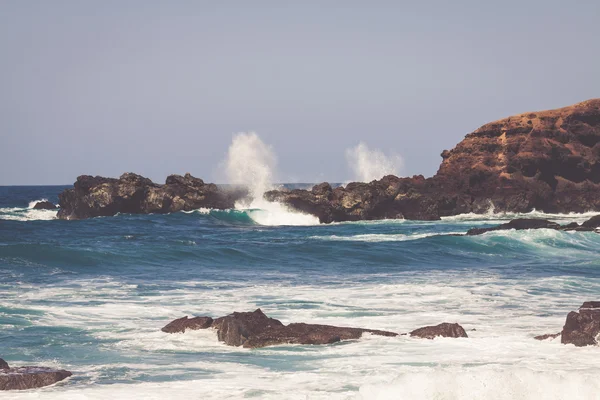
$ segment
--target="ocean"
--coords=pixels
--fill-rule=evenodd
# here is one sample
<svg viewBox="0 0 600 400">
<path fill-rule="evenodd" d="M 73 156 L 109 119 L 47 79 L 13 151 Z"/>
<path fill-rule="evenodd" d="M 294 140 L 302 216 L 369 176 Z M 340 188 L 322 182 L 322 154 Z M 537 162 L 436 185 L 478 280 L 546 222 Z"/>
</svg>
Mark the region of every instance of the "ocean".
<svg viewBox="0 0 600 400">
<path fill-rule="evenodd" d="M 201 210 L 163 215 L 121 215 L 78 221 L 56 220 L 56 212 L 32 210 L 36 200 L 47 199 L 57 204 L 61 186 L 0 187 L 0 356 L 13 365 L 43 365 L 71 370 L 74 377 L 48 388 L 1 394 L 1 399 L 240 399 L 600 399 L 599 348 L 560 345 L 560 338 L 539 342 L 534 335 L 560 332 L 568 312 L 576 309 L 586 300 L 600 300 L 600 234 L 545 230 L 492 232 L 479 236 L 443 236 L 506 221 L 517 216 L 505 214 L 463 215 L 432 222 L 392 220 L 321 225 L 311 216 L 293 214 L 278 206 L 221 211 Z M 159 329 L 182 315 L 221 316 L 237 311 L 252 311 L 258 308 L 285 323 L 304 322 L 388 330 L 402 333 L 443 322 L 460 322 L 470 338 L 433 340 L 367 335 L 358 340 L 323 346 L 286 345 L 257 349 L 232 348 L 219 342 L 213 329 L 166 335 Z M 595 214 L 550 215 L 534 212 L 528 215 L 562 222 L 583 221 Z"/>
</svg>

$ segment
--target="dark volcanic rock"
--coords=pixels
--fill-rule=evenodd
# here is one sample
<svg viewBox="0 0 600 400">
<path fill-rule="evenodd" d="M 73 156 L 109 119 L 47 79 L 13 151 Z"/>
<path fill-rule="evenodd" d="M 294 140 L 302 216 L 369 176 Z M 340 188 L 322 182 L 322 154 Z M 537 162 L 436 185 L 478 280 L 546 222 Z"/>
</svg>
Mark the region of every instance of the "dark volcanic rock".
<svg viewBox="0 0 600 400">
<path fill-rule="evenodd" d="M 0 358 L 0 369 L 8 369 L 10 368 L 7 362 L 4 360 Z"/>
<path fill-rule="evenodd" d="M 51 368 L 27 366 L 25 367 L 15 367 L 7 369 L 0 369 L 0 390 L 22 390 L 42 387 L 54 384 L 71 376 L 71 372 L 64 370 L 56 370 Z"/>
<path fill-rule="evenodd" d="M 59 196 L 59 201 L 61 208 L 57 216 L 61 219 L 81 219 L 100 216 L 110 216 L 120 213 L 144 214 L 153 213 L 166 213 L 204 208 L 226 209 L 233 208 L 235 202 L 247 194 L 246 190 L 224 190 L 219 188 L 214 184 L 206 184 L 201 180 L 188 174 L 184 176 L 174 175 L 169 176 L 164 185 L 155 184 L 151 180 L 132 173 L 125 173 L 118 179 L 87 176 L 79 176 L 72 189 L 65 190 Z"/>
<path fill-rule="evenodd" d="M 533 338 L 536 340 L 542 341 L 544 340 L 551 339 L 561 336 L 561 332 L 554 334 L 547 334 L 536 336 Z"/>
<path fill-rule="evenodd" d="M 183 333 L 187 330 L 192 330 L 205 329 L 210 327 L 213 323 L 213 319 L 209 317 L 199 317 L 189 318 L 187 316 L 180 318 L 173 321 L 161 329 L 163 332 L 170 333 Z"/>
<path fill-rule="evenodd" d="M 565 231 L 583 231 L 596 232 L 596 230 L 600 225 L 600 214 L 584 222 L 580 225 L 575 222 L 564 225 L 560 225 L 551 221 L 540 219 L 515 219 L 507 223 L 488 228 L 473 228 L 467 231 L 466 235 L 470 236 L 479 235 L 487 232 L 503 230 L 547 229 L 551 229 Z"/>
<path fill-rule="evenodd" d="M 470 212 L 484 213 L 493 205 L 496 212 L 528 212 L 534 209 L 546 212 L 582 212 L 600 209 L 600 99 L 594 99 L 559 109 L 521 114 L 486 124 L 468 135 L 453 150 L 441 152 L 443 160 L 436 175 L 426 180 L 422 175 L 404 179 L 390 176 L 368 183 L 353 183 L 333 189 L 327 184 L 316 185 L 312 190 L 271 191 L 264 194 L 267 200 L 285 203 L 294 209 L 315 215 L 323 222 L 395 218 L 434 220 L 444 216 Z"/>
<path fill-rule="evenodd" d="M 34 205 L 33 209 L 52 210 L 53 210 L 57 209 L 56 205 L 48 201 L 40 201 L 42 202 L 38 202 Z"/>
<path fill-rule="evenodd" d="M 567 316 L 561 337 L 561 343 L 566 344 L 573 344 L 578 347 L 598 344 L 597 340 L 600 333 L 600 301 L 593 301 L 591 302 L 586 302 L 579 308 L 579 312 L 570 312 Z"/>
<path fill-rule="evenodd" d="M 342 340 L 357 339 L 361 337 L 363 333 L 368 333 L 385 336 L 396 336 L 396 333 L 384 331 L 356 328 L 338 327 L 326 325 L 295 323 L 285 326 L 278 320 L 266 316 L 261 310 L 257 309 L 253 312 L 235 312 L 227 316 L 215 319 L 210 326 L 217 329 L 218 340 L 232 346 L 242 346 L 248 348 L 257 348 L 282 344 L 328 344 L 338 342 Z M 174 323 L 182 319 L 173 321 Z"/>
<path fill-rule="evenodd" d="M 457 338 L 461 337 L 465 338 L 468 337 L 466 332 L 463 327 L 456 323 L 443 323 L 436 326 L 429 326 L 417 329 L 409 333 L 411 337 L 414 337 L 432 339 L 436 337 L 444 337 Z"/>
<path fill-rule="evenodd" d="M 499 225 L 495 227 L 487 228 L 476 228 L 470 229 L 467 233 L 467 235 L 479 235 L 487 232 L 501 230 L 509 230 L 513 229 L 517 230 L 534 229 L 540 229 L 544 228 L 551 229 L 556 229 L 561 228 L 559 224 L 547 220 L 539 219 L 515 219 L 507 223 Z"/>
</svg>

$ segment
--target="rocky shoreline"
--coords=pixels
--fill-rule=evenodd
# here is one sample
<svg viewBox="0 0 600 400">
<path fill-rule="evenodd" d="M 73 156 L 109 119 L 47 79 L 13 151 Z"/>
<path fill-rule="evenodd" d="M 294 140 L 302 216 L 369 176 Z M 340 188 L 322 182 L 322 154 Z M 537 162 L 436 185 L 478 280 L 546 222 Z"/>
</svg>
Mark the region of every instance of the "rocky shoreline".
<svg viewBox="0 0 600 400">
<path fill-rule="evenodd" d="M 218 340 L 226 345 L 254 349 L 270 346 L 295 344 L 306 345 L 326 345 L 343 341 L 360 339 L 365 333 L 373 335 L 392 337 L 404 335 L 421 339 L 433 339 L 438 337 L 455 338 L 469 338 L 463 327 L 457 323 L 442 323 L 438 325 L 419 328 L 407 333 L 399 333 L 381 330 L 302 323 L 291 323 L 285 326 L 281 321 L 269 317 L 258 309 L 252 312 L 237 312 L 218 318 L 204 316 L 190 318 L 186 316 L 172 321 L 160 330 L 169 334 L 184 333 L 189 330 L 214 329 Z M 563 329 L 558 333 L 535 336 L 534 339 L 541 341 L 561 337 L 561 344 L 572 344 L 577 347 L 598 346 L 600 339 L 600 301 L 586 301 L 579 309 L 568 314 Z M 24 390 L 52 385 L 73 375 L 70 371 L 35 366 L 11 367 L 0 357 L 0 391 L 9 390 Z"/>
<path fill-rule="evenodd" d="M 486 213 L 492 204 L 496 212 L 528 212 L 534 210 L 553 213 L 600 211 L 600 99 L 593 99 L 560 109 L 525 113 L 486 124 L 468 135 L 452 150 L 444 150 L 441 154 L 443 160 L 436 174 L 429 179 L 419 175 L 408 178 L 401 178 L 391 175 L 368 183 L 354 182 L 342 187 L 334 188 L 327 182 L 316 185 L 311 190 L 272 190 L 264 194 L 265 200 L 283 203 L 293 210 L 314 215 L 323 223 L 363 220 L 390 219 L 437 220 L 441 217 L 466 213 Z M 59 219 L 80 219 L 124 213 L 165 213 L 202 208 L 228 209 L 249 193 L 244 190 L 227 190 L 187 174 L 169 176 L 163 186 L 139 175 L 127 172 L 118 179 L 83 175 L 78 178 L 73 187 L 60 194 Z"/>
</svg>

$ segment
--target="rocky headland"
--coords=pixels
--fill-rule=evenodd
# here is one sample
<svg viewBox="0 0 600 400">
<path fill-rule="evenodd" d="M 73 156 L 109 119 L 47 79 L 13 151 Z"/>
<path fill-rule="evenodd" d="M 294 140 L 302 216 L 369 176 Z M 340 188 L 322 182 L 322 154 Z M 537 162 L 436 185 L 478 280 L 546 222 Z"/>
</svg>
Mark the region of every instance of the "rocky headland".
<svg viewBox="0 0 600 400">
<path fill-rule="evenodd" d="M 420 175 L 409 178 L 399 178 L 391 175 L 369 183 L 351 183 L 344 187 L 333 188 L 327 183 L 316 185 L 310 190 L 277 190 L 266 193 L 267 200 L 285 203 L 294 209 L 315 215 L 323 222 L 395 218 L 435 220 L 441 217 L 466 213 L 484 213 L 493 205 L 496 212 L 528 212 L 534 209 L 549 213 L 582 212 L 600 210 L 600 99 L 594 99 L 559 109 L 525 113 L 486 124 L 468 135 L 453 150 L 445 150 L 441 154 L 443 160 L 436 175 L 427 179 Z"/>
<path fill-rule="evenodd" d="M 466 213 L 485 213 L 493 205 L 496 212 L 528 212 L 534 209 L 549 213 L 600 211 L 600 99 L 593 99 L 559 109 L 521 114 L 489 123 L 470 133 L 453 150 L 444 150 L 441 154 L 443 161 L 434 177 L 426 178 L 421 175 L 403 178 L 390 175 L 368 183 L 354 182 L 342 187 L 333 187 L 327 182 L 316 185 L 311 190 L 274 190 L 264 193 L 265 200 L 286 204 L 291 209 L 317 216 L 322 223 L 360 220 L 393 219 L 437 220 L 444 216 Z M 165 213 L 206 207 L 220 209 L 232 208 L 235 202 L 248 194 L 242 190 L 229 191 L 188 175 L 170 175 L 164 185 L 155 184 L 151 180 L 132 173 L 125 173 L 119 179 L 87 176 L 79 176 L 72 189 L 65 190 L 60 196 L 60 210 L 57 216 L 62 219 L 79 219 L 123 213 Z"/>
</svg>

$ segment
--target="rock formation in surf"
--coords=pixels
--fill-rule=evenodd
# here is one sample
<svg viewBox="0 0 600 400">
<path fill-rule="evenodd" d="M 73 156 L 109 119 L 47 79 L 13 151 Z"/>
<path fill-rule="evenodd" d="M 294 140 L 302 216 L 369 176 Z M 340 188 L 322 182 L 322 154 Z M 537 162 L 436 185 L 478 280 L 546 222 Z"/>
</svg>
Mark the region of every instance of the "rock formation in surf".
<svg viewBox="0 0 600 400">
<path fill-rule="evenodd" d="M 544 219 L 537 219 L 523 218 L 515 219 L 503 224 L 487 228 L 473 228 L 468 230 L 466 234 L 468 236 L 480 235 L 488 232 L 506 230 L 548 229 L 564 231 L 595 232 L 599 232 L 596 230 L 600 227 L 600 215 L 597 215 L 582 223 L 581 225 L 575 222 L 563 225 Z"/>
<path fill-rule="evenodd" d="M 416 337 L 420 338 L 433 339 L 436 337 L 463 338 L 469 337 L 463 327 L 456 323 L 443 323 L 435 326 L 428 326 L 414 330 L 415 331 L 410 332 L 410 337 Z"/>
<path fill-rule="evenodd" d="M 554 334 L 547 334 L 534 337 L 537 340 L 544 340 L 561 336 L 561 343 L 566 344 L 572 344 L 578 347 L 582 347 L 592 345 L 597 345 L 600 338 L 600 301 L 589 301 L 583 303 L 577 312 L 573 311 L 568 314 L 566 318 L 565 324 L 561 332 Z"/>
<path fill-rule="evenodd" d="M 266 192 L 266 200 L 282 202 L 294 209 L 315 215 L 323 222 L 396 218 L 433 220 L 446 216 L 472 212 L 485 213 L 492 204 L 496 212 L 528 212 L 534 209 L 550 213 L 580 212 L 600 210 L 600 99 L 594 99 L 555 110 L 525 113 L 486 124 L 468 135 L 454 149 L 442 151 L 442 162 L 437 173 L 431 179 L 420 176 L 401 178 L 390 176 L 368 183 L 352 183 L 344 187 L 333 188 L 327 183 L 320 184 L 309 190 L 279 190 Z"/>
<path fill-rule="evenodd" d="M 57 209 L 56 205 L 48 201 L 39 201 L 41 202 L 37 202 L 33 207 L 33 209 L 42 210 L 53 210 Z"/>
<path fill-rule="evenodd" d="M 600 333 L 600 301 L 584 302 L 577 312 L 572 311 L 567 316 L 566 321 L 561 334 L 561 343 L 566 344 L 573 344 L 578 347 L 593 345 L 598 345 L 598 341 Z"/>
<path fill-rule="evenodd" d="M 244 190 L 228 190 L 222 189 L 213 184 L 206 184 L 203 180 L 193 177 L 189 173 L 184 176 L 176 175 L 169 175 L 164 185 L 155 184 L 149 179 L 133 173 L 125 173 L 119 179 L 87 176 L 79 176 L 72 189 L 65 190 L 59 196 L 59 203 L 61 207 L 58 213 L 59 219 L 81 219 L 100 216 L 110 216 L 120 213 L 145 214 L 154 213 L 160 214 L 181 211 L 188 211 L 201 208 L 228 209 L 233 208 L 236 201 L 248 193 Z"/>
<path fill-rule="evenodd" d="M 363 333 L 386 336 L 397 336 L 397 333 L 378 330 L 356 328 L 340 327 L 325 325 L 299 323 L 283 324 L 279 320 L 268 317 L 258 308 L 253 312 L 235 312 L 229 315 L 214 319 L 209 317 L 181 318 L 174 321 L 165 326 L 162 330 L 169 333 L 183 332 L 187 329 L 193 330 L 204 329 L 211 327 L 217 330 L 217 339 L 231 346 L 242 346 L 246 348 L 258 348 L 275 345 L 286 344 L 330 344 L 344 340 L 359 339 Z"/>
<path fill-rule="evenodd" d="M 54 384 L 71 376 L 71 372 L 64 370 L 58 370 L 50 368 L 33 366 L 15 367 L 11 367 L 2 359 L 0 359 L 0 390 L 22 390 L 42 387 Z"/>
</svg>

